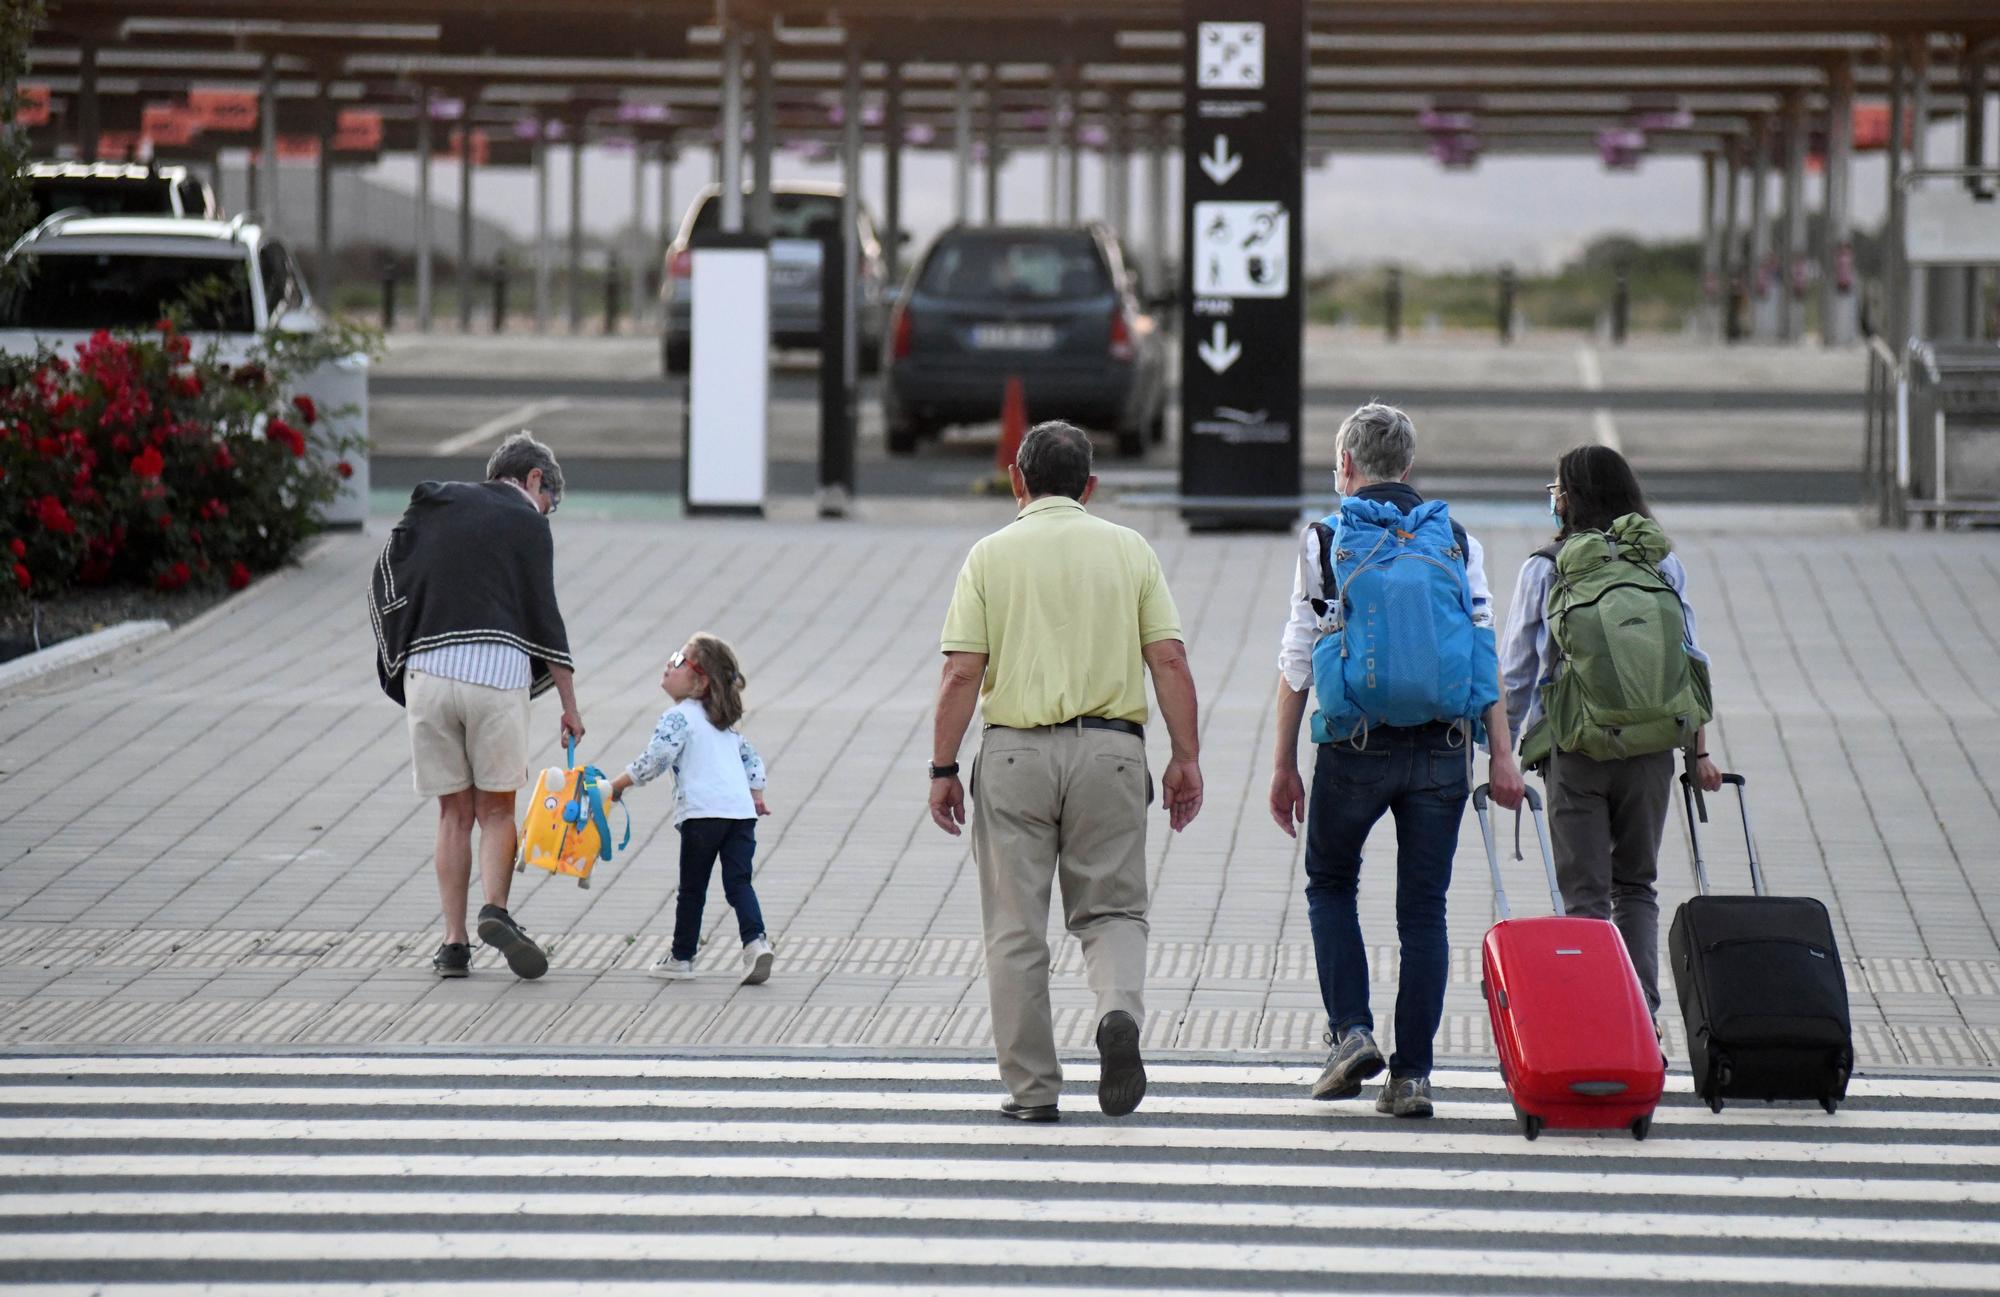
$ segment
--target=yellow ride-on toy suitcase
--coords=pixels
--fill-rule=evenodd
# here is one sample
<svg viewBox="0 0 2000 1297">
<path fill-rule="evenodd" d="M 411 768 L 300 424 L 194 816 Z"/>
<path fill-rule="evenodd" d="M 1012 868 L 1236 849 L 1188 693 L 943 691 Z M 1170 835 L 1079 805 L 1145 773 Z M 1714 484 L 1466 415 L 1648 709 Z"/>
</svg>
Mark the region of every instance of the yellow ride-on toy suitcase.
<svg viewBox="0 0 2000 1297">
<path fill-rule="evenodd" d="M 550 767 L 540 772 L 532 785 L 525 823 L 521 831 L 516 873 L 525 872 L 529 865 L 576 878 L 579 886 L 587 889 L 595 862 L 611 859 L 614 850 L 604 805 L 610 781 L 596 766 L 576 766 L 574 740 L 567 747 L 567 768 Z M 616 849 L 623 850 L 630 841 L 630 816 L 627 810 L 624 837 Z"/>
</svg>

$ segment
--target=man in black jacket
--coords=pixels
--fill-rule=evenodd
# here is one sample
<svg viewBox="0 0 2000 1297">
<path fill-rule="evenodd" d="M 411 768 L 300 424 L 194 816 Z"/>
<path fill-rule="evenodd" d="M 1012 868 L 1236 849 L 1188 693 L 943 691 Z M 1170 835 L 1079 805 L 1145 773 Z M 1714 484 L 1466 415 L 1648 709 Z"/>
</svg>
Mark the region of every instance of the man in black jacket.
<svg viewBox="0 0 2000 1297">
<path fill-rule="evenodd" d="M 584 732 L 573 690 L 573 665 L 555 591 L 552 537 L 547 517 L 555 512 L 563 491 L 562 471 L 549 448 L 524 431 L 506 440 L 489 461 L 485 483 L 422 483 L 390 538 L 370 580 L 369 610 L 377 644 L 378 677 L 386 694 L 407 709 L 416 793 L 440 803 L 435 863 L 446 930 L 432 965 L 440 977 L 463 977 L 469 973 L 470 948 L 466 922 L 474 823 L 480 828 L 479 863 L 485 898 L 478 920 L 479 937 L 502 953 L 515 975 L 530 980 L 547 972 L 547 956 L 506 910 L 516 851 L 516 793 L 528 782 L 529 700 L 554 686 L 561 698 L 563 739 L 580 739 Z"/>
</svg>

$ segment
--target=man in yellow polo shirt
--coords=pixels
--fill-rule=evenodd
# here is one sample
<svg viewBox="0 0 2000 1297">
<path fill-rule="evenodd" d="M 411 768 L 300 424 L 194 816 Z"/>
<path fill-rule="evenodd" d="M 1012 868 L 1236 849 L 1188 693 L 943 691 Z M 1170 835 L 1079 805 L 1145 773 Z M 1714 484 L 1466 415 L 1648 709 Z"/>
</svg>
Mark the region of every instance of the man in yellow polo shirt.
<svg viewBox="0 0 2000 1297">
<path fill-rule="evenodd" d="M 937 706 L 930 791 L 932 819 L 955 837 L 965 822 L 965 791 L 958 777 L 957 753 L 978 702 L 986 725 L 972 773 L 972 846 L 979 872 L 994 1038 L 1001 1076 L 1010 1093 L 1001 1113 L 1031 1123 L 1057 1121 L 1061 1079 L 1049 1004 L 1047 931 L 1051 884 L 1059 872 L 1067 929 L 1080 938 L 1096 1006 L 1101 1110 L 1116 1117 L 1135 1110 L 1146 1088 L 1139 1046 L 1148 905 L 1144 816 L 1153 796 L 1142 729 L 1149 716 L 1144 677 L 1149 669 L 1172 746 L 1160 788 L 1172 829 L 1184 829 L 1201 807 L 1196 697 L 1177 612 L 1154 551 L 1138 533 L 1091 516 L 1084 508 L 1095 488 L 1088 435 L 1064 422 L 1047 422 L 1029 430 L 1010 473 L 1020 511 L 1013 523 L 974 545 L 958 578 L 940 642 L 946 658 Z"/>
</svg>

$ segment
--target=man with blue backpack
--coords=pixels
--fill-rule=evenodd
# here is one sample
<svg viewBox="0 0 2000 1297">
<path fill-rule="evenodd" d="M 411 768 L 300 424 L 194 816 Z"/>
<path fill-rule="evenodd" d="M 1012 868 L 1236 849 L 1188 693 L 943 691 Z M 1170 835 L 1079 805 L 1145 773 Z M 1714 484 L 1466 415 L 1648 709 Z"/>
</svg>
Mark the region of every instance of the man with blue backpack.
<svg viewBox="0 0 2000 1297">
<path fill-rule="evenodd" d="M 1289 835 L 1306 823 L 1306 895 L 1331 1052 L 1311 1095 L 1326 1100 L 1360 1096 L 1364 1080 L 1389 1070 L 1376 1110 L 1403 1118 L 1432 1116 L 1429 1076 L 1449 972 L 1446 897 L 1477 744 L 1487 745 L 1492 798 L 1506 808 L 1518 807 L 1524 792 L 1501 695 L 1490 594 L 1479 543 L 1451 518 L 1444 502 L 1426 502 L 1406 481 L 1415 458 L 1415 431 L 1405 412 L 1370 403 L 1345 420 L 1337 438 L 1339 511 L 1303 530 L 1290 619 L 1281 645 L 1271 814 Z M 1357 889 L 1364 840 L 1385 813 L 1394 816 L 1397 838 L 1397 924 L 1401 955 L 1393 1055 L 1385 1060 L 1374 1039 L 1367 958 L 1358 918 Z M 1310 687 L 1313 695 L 1312 736 L 1318 751 L 1309 803 L 1296 753 Z"/>
</svg>

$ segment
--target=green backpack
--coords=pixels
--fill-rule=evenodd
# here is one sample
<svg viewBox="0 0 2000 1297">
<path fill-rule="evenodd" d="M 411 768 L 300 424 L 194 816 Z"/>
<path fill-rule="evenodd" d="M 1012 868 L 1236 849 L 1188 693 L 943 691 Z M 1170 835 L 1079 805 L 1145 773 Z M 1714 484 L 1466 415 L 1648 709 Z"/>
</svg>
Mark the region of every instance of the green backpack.
<svg viewBox="0 0 2000 1297">
<path fill-rule="evenodd" d="M 1548 759 L 1550 746 L 1603 761 L 1691 747 L 1699 730 L 1713 715 L 1707 668 L 1687 652 L 1681 598 L 1657 567 L 1670 551 L 1669 540 L 1655 521 L 1632 513 L 1616 519 L 1607 531 L 1578 532 L 1555 553 L 1556 577 L 1547 598 L 1545 616 L 1559 664 L 1552 680 L 1540 687 L 1545 720 L 1523 741 L 1523 764 L 1538 766 Z"/>
</svg>

